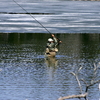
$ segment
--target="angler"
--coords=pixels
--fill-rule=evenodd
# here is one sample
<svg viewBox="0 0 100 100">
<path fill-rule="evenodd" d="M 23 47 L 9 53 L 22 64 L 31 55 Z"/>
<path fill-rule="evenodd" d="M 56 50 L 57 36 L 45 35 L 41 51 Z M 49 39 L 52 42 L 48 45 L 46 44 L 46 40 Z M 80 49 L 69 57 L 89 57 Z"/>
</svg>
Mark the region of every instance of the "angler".
<svg viewBox="0 0 100 100">
<path fill-rule="evenodd" d="M 43 26 L 31 13 L 29 14 L 31 18 L 35 20 L 36 22 L 40 24 L 40 26 L 46 30 L 47 32 L 51 34 L 52 38 L 49 38 L 48 41 L 45 54 L 47 58 L 48 57 L 55 57 L 56 53 L 58 52 L 57 45 L 58 45 L 62 42 L 58 39 L 52 34 L 51 33 L 45 26 L 44 28 L 44 24 Z M 15 3 L 27 13 L 29 12 L 25 9 L 18 3 L 14 0 L 13 0 Z"/>
<path fill-rule="evenodd" d="M 58 52 L 57 44 L 58 46 L 60 42 L 61 43 L 62 42 L 53 35 L 55 34 L 50 35 L 53 37 L 51 38 L 49 38 L 47 43 L 45 55 L 47 56 L 45 57 L 55 57 L 57 52 Z"/>
</svg>

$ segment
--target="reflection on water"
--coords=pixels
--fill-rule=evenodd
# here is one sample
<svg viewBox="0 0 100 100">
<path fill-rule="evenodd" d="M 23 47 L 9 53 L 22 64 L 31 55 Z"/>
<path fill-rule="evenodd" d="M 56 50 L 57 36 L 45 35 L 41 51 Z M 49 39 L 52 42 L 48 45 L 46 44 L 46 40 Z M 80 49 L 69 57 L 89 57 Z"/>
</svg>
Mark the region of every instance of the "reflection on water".
<svg viewBox="0 0 100 100">
<path fill-rule="evenodd" d="M 54 78 L 54 74 L 57 68 L 58 60 L 54 57 L 48 57 L 48 60 L 46 57 L 45 61 L 47 68 L 47 72 L 49 76 L 49 80 L 51 80 L 51 82 Z"/>
<path fill-rule="evenodd" d="M 48 59 L 45 59 L 46 65 L 47 63 L 47 67 L 56 67 L 57 65 L 58 60 L 54 57 L 48 57 Z"/>
<path fill-rule="evenodd" d="M 2 100 L 38 100 L 56 100 L 61 96 L 65 96 L 75 94 L 79 94 L 80 92 L 77 82 L 74 76 L 72 76 L 71 72 L 76 71 L 78 70 L 80 66 L 83 67 L 79 76 L 79 77 L 85 79 L 90 84 L 90 80 L 94 78 L 94 73 L 93 66 L 94 62 L 99 68 L 96 73 L 95 80 L 96 80 L 100 79 L 100 35 L 98 34 L 56 34 L 56 36 L 62 40 L 62 44 L 59 47 L 59 51 L 56 57 L 51 59 L 46 60 L 44 56 L 45 49 L 47 40 L 50 36 L 49 34 L 42 34 L 38 33 L 30 34 L 26 33 L 26 34 L 15 33 L 11 34 L 4 34 L 0 33 L 0 95 L 1 93 L 0 98 Z M 96 84 L 89 89 L 89 97 L 88 95 L 89 100 L 98 100 L 100 95 L 99 93 L 98 84 Z M 85 85 L 82 81 L 83 90 L 85 89 Z M 70 99 L 73 100 L 78 100 L 76 99 Z"/>
<path fill-rule="evenodd" d="M 0 32 L 6 33 L 10 32 L 9 33 L 17 32 L 15 33 L 47 33 L 47 31 L 36 21 L 31 17 L 29 13 L 42 24 L 51 32 L 54 33 L 100 33 L 100 11 L 100 2 L 96 1 L 95 2 L 83 0 L 83 1 L 78 0 L 80 1 L 56 0 L 19 0 L 15 0 L 18 4 L 20 4 L 21 7 L 20 8 L 14 1 L 13 3 L 13 0 L 0 0 Z M 27 12 L 26 12 L 21 8 L 22 6 Z"/>
</svg>

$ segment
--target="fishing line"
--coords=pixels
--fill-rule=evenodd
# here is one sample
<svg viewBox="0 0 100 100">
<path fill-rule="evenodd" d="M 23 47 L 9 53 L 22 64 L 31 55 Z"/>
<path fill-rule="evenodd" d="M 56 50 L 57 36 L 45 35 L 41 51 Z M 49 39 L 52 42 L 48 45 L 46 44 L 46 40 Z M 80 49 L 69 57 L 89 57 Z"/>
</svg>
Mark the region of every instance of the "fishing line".
<svg viewBox="0 0 100 100">
<path fill-rule="evenodd" d="M 47 32 L 51 34 L 51 32 L 45 27 L 33 16 L 32 15 L 31 13 L 30 13 L 25 9 L 18 3 L 14 0 L 12 1 L 14 2 L 20 7 L 27 13 L 29 13 L 30 16 L 43 27 Z"/>
</svg>

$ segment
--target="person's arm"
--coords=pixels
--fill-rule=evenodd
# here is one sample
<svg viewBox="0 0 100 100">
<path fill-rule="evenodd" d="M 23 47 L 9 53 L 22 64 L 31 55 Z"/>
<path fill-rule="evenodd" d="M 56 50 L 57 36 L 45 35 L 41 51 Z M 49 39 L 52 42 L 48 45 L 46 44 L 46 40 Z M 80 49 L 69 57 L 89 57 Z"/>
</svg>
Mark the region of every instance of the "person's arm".
<svg viewBox="0 0 100 100">
<path fill-rule="evenodd" d="M 58 42 L 55 36 L 52 34 L 53 39 L 56 44 Z"/>
<path fill-rule="evenodd" d="M 52 34 L 52 36 L 54 41 L 55 47 L 58 45 L 58 41 L 56 37 Z"/>
<path fill-rule="evenodd" d="M 57 39 L 52 33 L 52 36 L 54 40 L 54 42 L 55 42 L 59 44 L 63 42 L 59 39 Z"/>
</svg>

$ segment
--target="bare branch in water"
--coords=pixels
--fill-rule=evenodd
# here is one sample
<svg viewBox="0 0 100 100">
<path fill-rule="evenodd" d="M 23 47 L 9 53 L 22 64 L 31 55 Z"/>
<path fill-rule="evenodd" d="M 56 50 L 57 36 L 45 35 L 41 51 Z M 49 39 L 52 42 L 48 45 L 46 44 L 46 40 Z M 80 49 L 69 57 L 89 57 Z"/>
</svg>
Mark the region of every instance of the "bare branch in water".
<svg viewBox="0 0 100 100">
<path fill-rule="evenodd" d="M 91 83 L 90 84 L 86 84 L 88 83 L 83 79 L 81 79 L 86 85 L 86 90 L 84 92 L 86 93 L 83 94 L 81 83 L 78 76 L 80 71 L 81 71 L 83 67 L 80 67 L 76 73 L 72 72 L 70 73 L 73 75 L 74 75 L 78 83 L 81 93 L 82 94 L 76 95 L 71 95 L 63 97 L 61 97 L 57 100 L 61 100 L 73 98 L 85 98 L 83 99 L 88 100 L 87 95 L 88 95 L 87 91 L 88 92 L 89 87 L 95 85 L 93 84 L 99 83 L 99 88 L 100 91 L 100 85 L 99 81 L 100 83 L 100 80 L 94 81 L 96 77 L 97 73 L 98 65 L 97 67 L 95 63 L 94 65 L 94 70 L 93 68 L 94 72 L 93 75 L 93 79 L 91 79 Z"/>
<path fill-rule="evenodd" d="M 84 93 L 86 94 L 74 95 L 62 97 L 61 97 L 57 100 L 61 100 L 73 98 L 85 98 L 88 94 L 89 93 Z"/>
<path fill-rule="evenodd" d="M 78 75 L 73 72 L 71 73 L 75 76 L 79 86 L 81 93 L 82 95 L 82 87 L 78 77 Z"/>
</svg>

